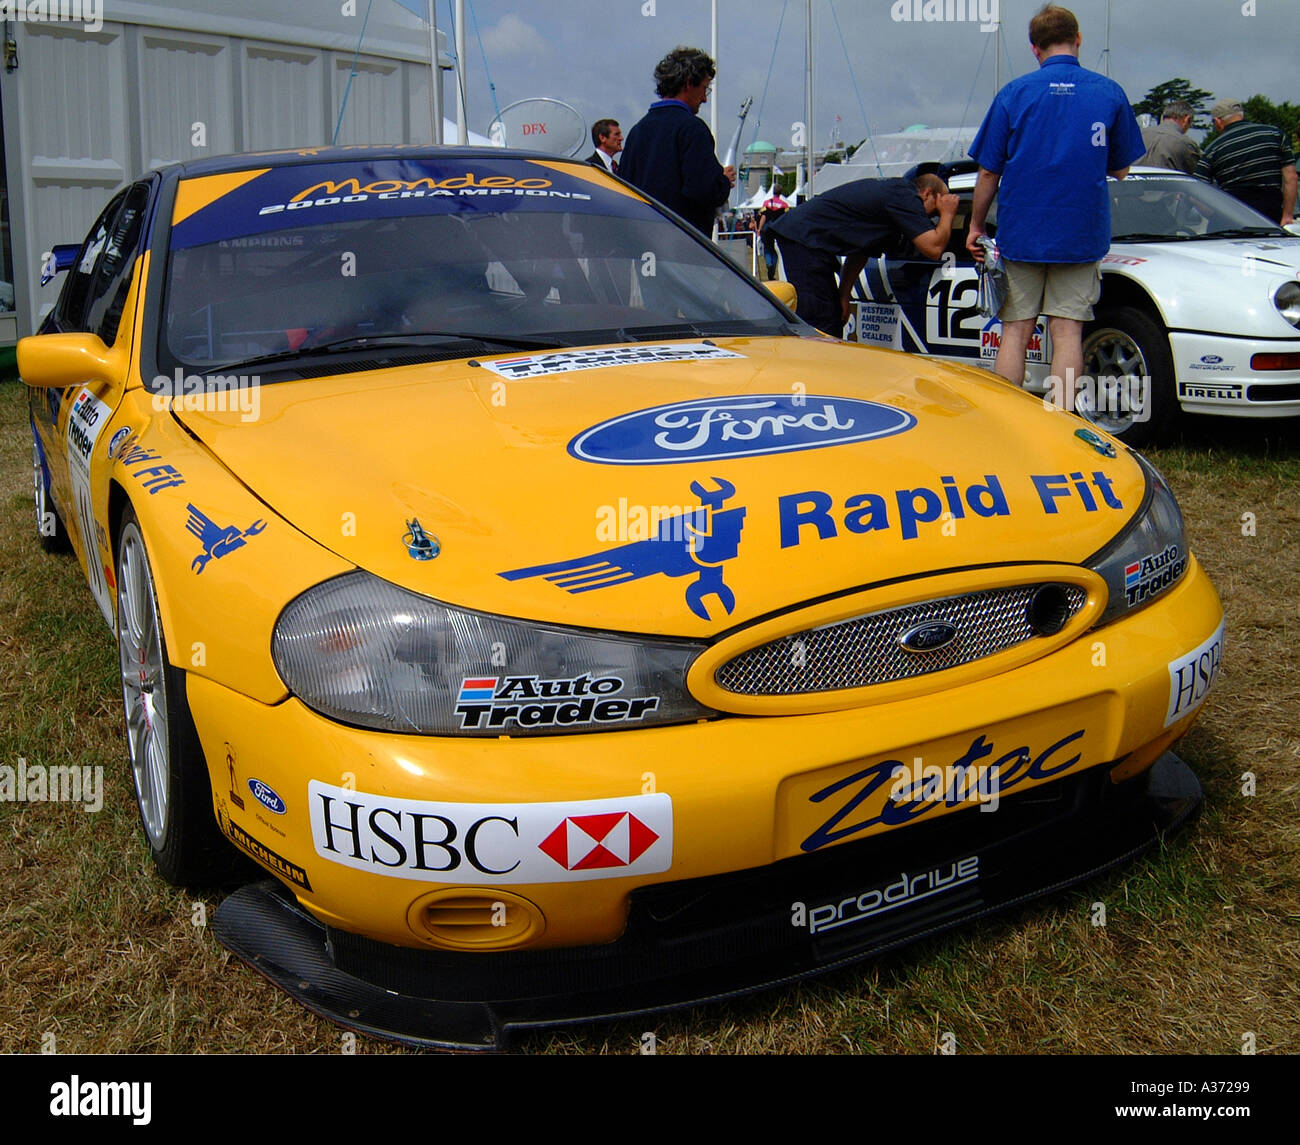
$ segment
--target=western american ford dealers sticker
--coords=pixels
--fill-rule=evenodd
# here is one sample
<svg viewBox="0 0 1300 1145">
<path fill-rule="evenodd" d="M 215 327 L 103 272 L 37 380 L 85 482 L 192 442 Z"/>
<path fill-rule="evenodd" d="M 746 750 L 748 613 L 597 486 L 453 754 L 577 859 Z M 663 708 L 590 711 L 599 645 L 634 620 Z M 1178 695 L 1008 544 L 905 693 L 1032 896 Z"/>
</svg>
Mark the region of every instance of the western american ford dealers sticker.
<svg viewBox="0 0 1300 1145">
<path fill-rule="evenodd" d="M 1185 655 L 1169 663 L 1170 688 L 1165 727 L 1188 715 L 1201 705 L 1217 677 L 1221 662 L 1225 624 L 1221 623 L 1212 636 Z"/>
<path fill-rule="evenodd" d="M 553 883 L 660 873 L 672 868 L 672 798 L 662 793 L 596 800 L 546 803 L 475 804 L 407 800 L 309 782 L 310 817 L 315 851 L 322 859 L 376 874 L 423 881 L 481 884 Z"/>
<path fill-rule="evenodd" d="M 599 368 L 669 362 L 743 358 L 743 355 L 705 343 L 690 343 L 658 346 L 640 345 L 541 353 L 481 362 L 482 367 L 507 379 L 526 379 Z"/>
</svg>

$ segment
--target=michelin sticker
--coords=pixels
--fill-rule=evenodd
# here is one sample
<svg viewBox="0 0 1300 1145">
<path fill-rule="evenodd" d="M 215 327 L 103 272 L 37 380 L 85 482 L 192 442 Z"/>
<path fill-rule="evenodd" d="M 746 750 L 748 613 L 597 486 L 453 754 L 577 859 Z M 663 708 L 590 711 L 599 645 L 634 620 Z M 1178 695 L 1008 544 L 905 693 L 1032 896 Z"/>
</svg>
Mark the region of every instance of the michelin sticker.
<svg viewBox="0 0 1300 1145">
<path fill-rule="evenodd" d="M 666 362 L 743 358 L 743 355 L 706 343 L 692 343 L 660 346 L 641 345 L 537 354 L 481 362 L 482 367 L 504 378 L 519 380 L 607 367 L 652 364 Z"/>
<path fill-rule="evenodd" d="M 1168 664 L 1170 688 L 1165 728 L 1195 711 L 1203 701 L 1217 677 L 1221 662 L 1225 624 L 1221 623 L 1215 633 L 1192 651 Z"/>
<path fill-rule="evenodd" d="M 673 813 L 671 797 L 664 793 L 572 802 L 487 804 L 413 800 L 336 787 L 314 780 L 309 783 L 310 817 L 315 853 L 329 862 L 379 875 L 432 882 L 496 885 L 567 882 L 661 873 L 672 867 Z"/>
</svg>

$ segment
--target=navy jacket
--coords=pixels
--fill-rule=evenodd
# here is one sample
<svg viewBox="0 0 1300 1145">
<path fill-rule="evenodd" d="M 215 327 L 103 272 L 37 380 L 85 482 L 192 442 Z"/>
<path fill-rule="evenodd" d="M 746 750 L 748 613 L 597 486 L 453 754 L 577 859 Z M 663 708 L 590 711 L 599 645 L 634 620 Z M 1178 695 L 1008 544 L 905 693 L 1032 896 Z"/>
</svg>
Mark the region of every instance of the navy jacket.
<svg viewBox="0 0 1300 1145">
<path fill-rule="evenodd" d="M 679 102 L 664 102 L 653 105 L 647 113 L 628 133 L 620 160 L 619 175 L 678 214 L 707 236 L 711 234 L 715 211 L 727 201 L 732 188 L 715 155 L 715 141 L 706 123 Z"/>
</svg>

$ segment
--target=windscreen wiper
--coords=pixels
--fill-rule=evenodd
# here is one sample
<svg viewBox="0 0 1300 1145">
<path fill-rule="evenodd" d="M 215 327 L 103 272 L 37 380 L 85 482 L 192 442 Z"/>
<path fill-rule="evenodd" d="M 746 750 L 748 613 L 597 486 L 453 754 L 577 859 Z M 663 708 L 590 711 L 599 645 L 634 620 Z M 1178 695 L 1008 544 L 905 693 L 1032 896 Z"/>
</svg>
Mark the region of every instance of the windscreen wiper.
<svg viewBox="0 0 1300 1145">
<path fill-rule="evenodd" d="M 1179 235 L 1166 233 L 1146 232 L 1131 232 L 1118 235 L 1112 235 L 1111 242 L 1141 242 L 1170 241 L 1198 236 Z"/>
<path fill-rule="evenodd" d="M 1245 226 L 1217 231 L 1211 231 L 1196 237 L 1207 238 L 1239 238 L 1262 237 L 1295 237 L 1280 227 L 1272 226 Z"/>
<path fill-rule="evenodd" d="M 357 335 L 275 352 L 207 368 L 208 374 L 286 363 L 302 359 L 370 349 L 385 349 L 426 348 L 444 343 L 465 342 L 474 344 L 476 349 L 498 346 L 507 349 L 556 349 L 572 345 L 569 341 L 553 338 L 534 338 L 506 337 L 468 332 L 452 332 L 448 331 L 375 335 Z"/>
</svg>

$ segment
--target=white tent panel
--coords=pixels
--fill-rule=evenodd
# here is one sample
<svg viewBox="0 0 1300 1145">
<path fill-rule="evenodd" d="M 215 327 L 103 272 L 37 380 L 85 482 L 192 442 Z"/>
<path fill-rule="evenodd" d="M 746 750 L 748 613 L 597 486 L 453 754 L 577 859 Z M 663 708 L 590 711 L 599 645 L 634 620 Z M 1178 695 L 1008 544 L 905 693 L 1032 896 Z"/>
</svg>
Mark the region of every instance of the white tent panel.
<svg viewBox="0 0 1300 1145">
<path fill-rule="evenodd" d="M 78 22 L 11 22 L 7 27 L 16 44 L 18 67 L 0 71 L 15 310 L 0 314 L 0 344 L 32 331 L 56 298 L 62 279 L 39 287 L 43 255 L 58 243 L 79 242 L 115 188 L 157 165 L 238 151 L 330 144 L 352 68 L 367 6 L 292 0 L 269 7 L 264 0 L 171 0 L 166 4 L 119 1 L 108 7 L 108 18 L 93 32 Z M 342 120 L 339 143 L 428 143 L 430 139 L 428 25 L 393 0 L 379 0 L 371 9 Z M 440 47 L 440 65 L 451 63 Z"/>
<path fill-rule="evenodd" d="M 251 151 L 275 150 L 304 146 L 320 146 L 329 142 L 322 114 L 324 61 L 320 52 L 278 45 L 246 44 L 243 48 L 244 99 L 242 112 L 245 148 Z"/>
</svg>

